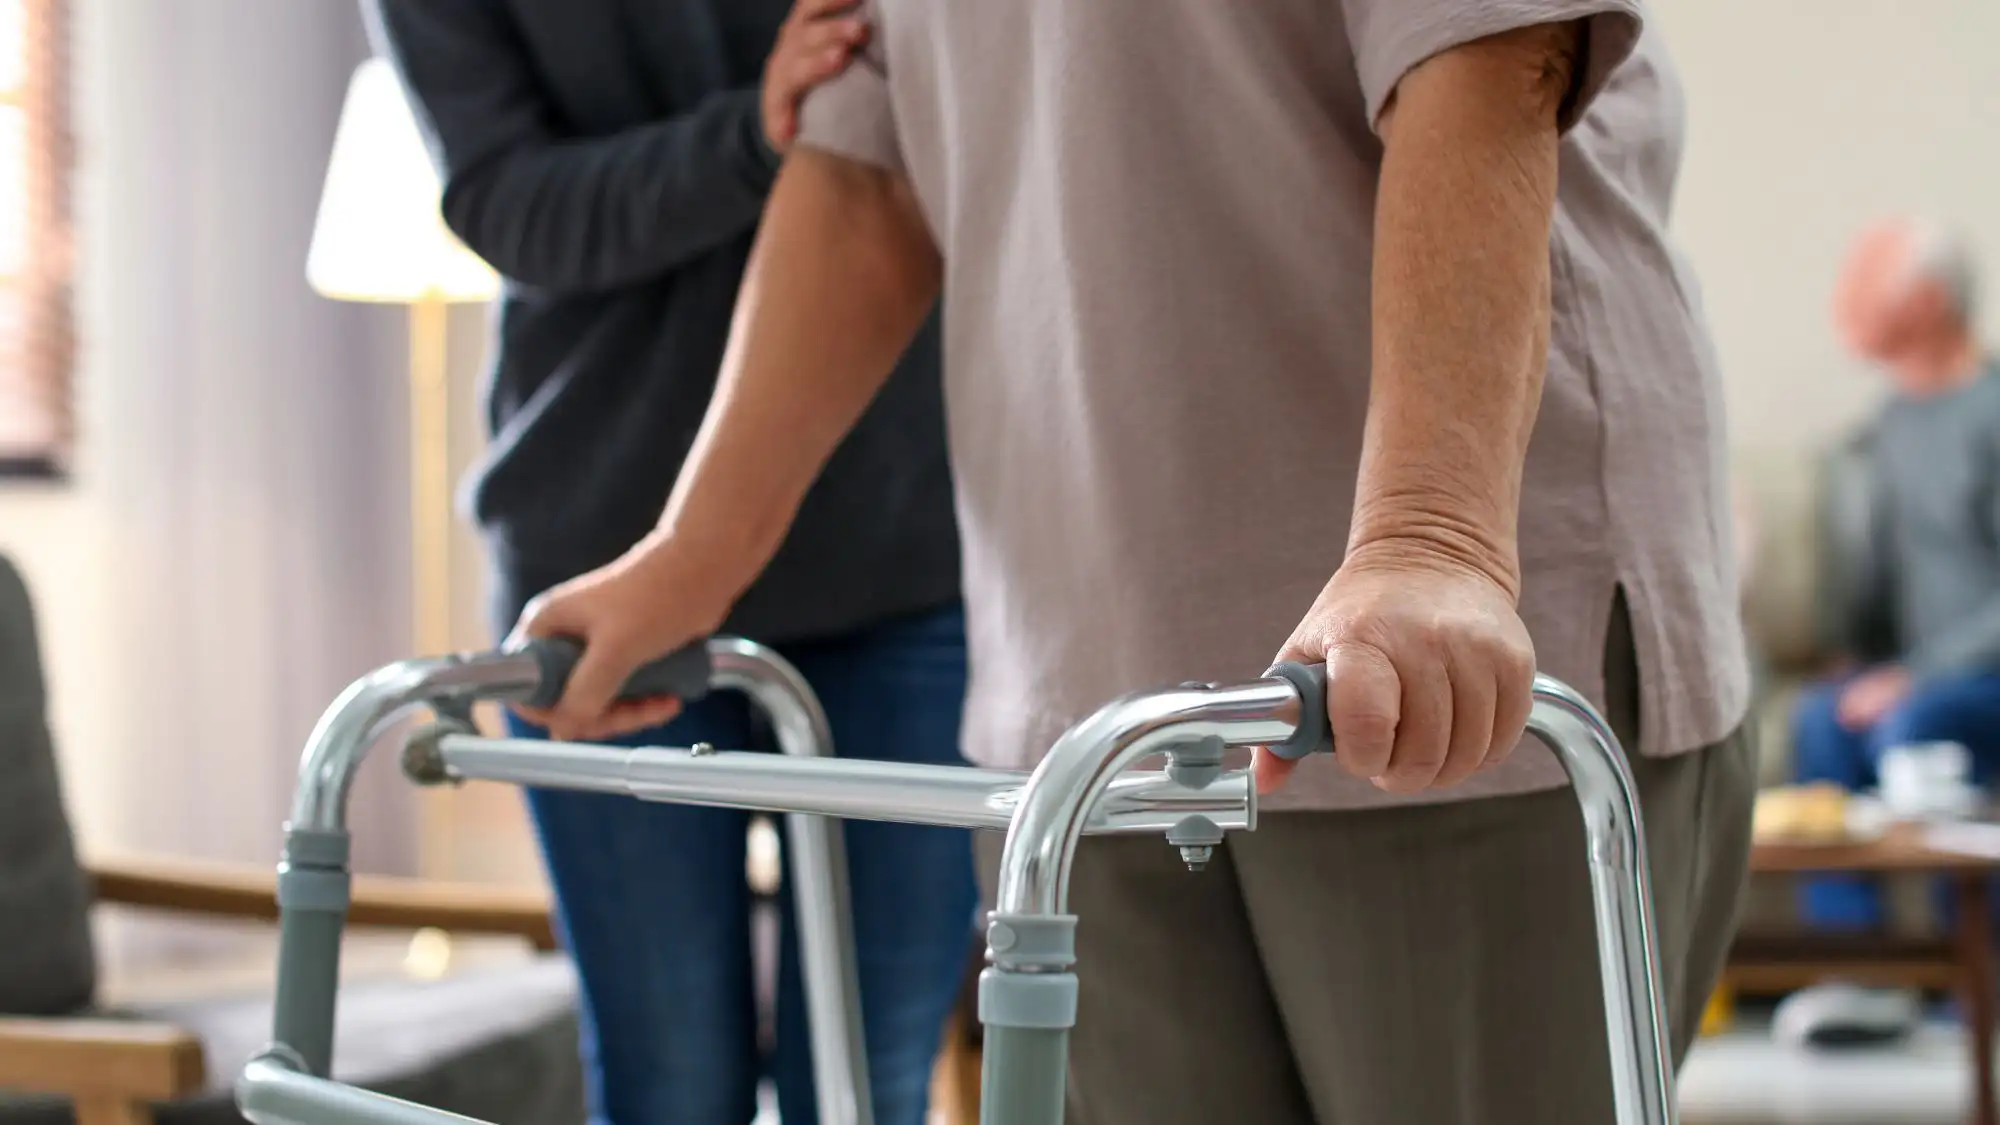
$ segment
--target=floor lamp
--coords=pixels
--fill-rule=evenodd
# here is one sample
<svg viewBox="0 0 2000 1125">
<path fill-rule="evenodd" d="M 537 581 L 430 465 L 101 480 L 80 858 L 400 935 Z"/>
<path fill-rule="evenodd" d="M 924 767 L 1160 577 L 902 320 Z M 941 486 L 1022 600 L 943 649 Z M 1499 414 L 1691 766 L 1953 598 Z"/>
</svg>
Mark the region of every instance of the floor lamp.
<svg viewBox="0 0 2000 1125">
<path fill-rule="evenodd" d="M 453 303 L 491 301 L 500 287 L 495 273 L 447 230 L 439 210 L 440 186 L 397 76 L 382 59 L 370 59 L 354 72 L 338 125 L 306 265 L 308 282 L 317 293 L 335 300 L 406 305 L 409 311 L 409 374 L 412 654 L 437 655 L 454 649 L 451 608 L 453 524 L 450 397 L 447 363 L 448 308 Z M 437 847 L 451 837 L 437 822 L 440 810 L 429 810 L 424 843 L 427 859 L 442 858 Z"/>
</svg>

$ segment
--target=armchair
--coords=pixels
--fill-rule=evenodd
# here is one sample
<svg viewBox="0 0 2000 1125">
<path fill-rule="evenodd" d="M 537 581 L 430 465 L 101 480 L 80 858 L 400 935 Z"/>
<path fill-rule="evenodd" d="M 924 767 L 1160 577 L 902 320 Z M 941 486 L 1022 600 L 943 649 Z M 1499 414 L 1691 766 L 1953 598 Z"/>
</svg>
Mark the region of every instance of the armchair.
<svg viewBox="0 0 2000 1125">
<path fill-rule="evenodd" d="M 14 566 L 0 556 L 0 880 L 0 1125 L 237 1125 L 230 1089 L 236 1069 L 268 1036 L 270 997 L 259 991 L 217 994 L 112 1012 L 99 1007 L 88 917 L 96 904 L 108 904 L 221 919 L 268 920 L 276 917 L 275 873 L 230 865 L 119 857 L 79 861 L 62 801 L 48 728 L 38 640 L 28 593 Z M 527 1125 L 576 1125 L 583 1117 L 573 978 L 561 957 L 540 956 L 432 981 L 359 979 L 341 990 L 337 1071 L 375 1089 L 487 1119 Z M 548 898 L 538 891 L 363 877 L 354 885 L 350 917 L 356 925 L 512 936 L 545 953 L 556 948 Z"/>
</svg>

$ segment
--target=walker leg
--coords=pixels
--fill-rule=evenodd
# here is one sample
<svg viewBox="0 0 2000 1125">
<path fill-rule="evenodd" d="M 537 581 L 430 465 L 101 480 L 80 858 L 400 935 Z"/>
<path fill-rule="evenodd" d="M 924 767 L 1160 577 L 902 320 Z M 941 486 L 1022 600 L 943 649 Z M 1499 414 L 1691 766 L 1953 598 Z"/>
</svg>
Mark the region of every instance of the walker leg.
<svg viewBox="0 0 2000 1125">
<path fill-rule="evenodd" d="M 291 1052 L 309 1074 L 324 1077 L 330 1074 L 342 936 L 349 902 L 348 839 L 347 834 L 288 827 L 284 855 L 278 874 L 279 926 L 278 972 L 273 1015 L 274 1043 Z"/>
<path fill-rule="evenodd" d="M 839 821 L 822 814 L 788 813 L 789 846 L 786 867 L 792 886 L 820 1125 L 873 1125 L 874 1117 L 855 958 L 845 849 Z M 796 670 L 769 651 L 751 643 L 721 638 L 707 643 L 711 684 L 717 690 L 740 690 L 768 717 L 782 752 L 790 757 L 826 757 L 834 751 L 829 725 L 809 685 Z"/>
<path fill-rule="evenodd" d="M 794 885 L 795 930 L 800 953 L 820 1120 L 835 1125 L 873 1125 L 855 955 L 844 843 L 838 822 L 829 817 L 810 814 L 787 814 L 791 851 L 786 870 Z"/>
<path fill-rule="evenodd" d="M 1056 1125 L 1064 1119 L 1069 1030 L 1002 1027 L 988 1025 L 984 1040 L 979 1125 Z"/>
<path fill-rule="evenodd" d="M 981 1125 L 1058 1125 L 1062 1120 L 1066 1092 L 1068 1039 L 1077 1015 L 1078 981 L 1075 972 L 1075 916 L 1006 914 L 996 912 L 990 916 L 987 934 L 991 966 L 982 972 L 979 982 L 979 1015 L 987 1028 L 982 1061 Z"/>
</svg>

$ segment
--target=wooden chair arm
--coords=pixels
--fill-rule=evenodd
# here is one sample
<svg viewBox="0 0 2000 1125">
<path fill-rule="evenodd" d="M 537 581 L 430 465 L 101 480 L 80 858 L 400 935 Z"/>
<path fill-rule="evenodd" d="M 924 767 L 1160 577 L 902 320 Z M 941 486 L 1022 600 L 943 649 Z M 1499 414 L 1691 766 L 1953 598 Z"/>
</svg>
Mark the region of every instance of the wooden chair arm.
<svg viewBox="0 0 2000 1125">
<path fill-rule="evenodd" d="M 0 1018 L 0 1088 L 66 1095 L 83 1102 L 152 1102 L 184 1097 L 203 1090 L 207 1074 L 202 1043 L 194 1034 L 169 1025 L 99 1018 L 56 1019 Z"/>
<path fill-rule="evenodd" d="M 548 894 L 539 890 L 373 876 L 355 877 L 348 918 L 351 924 L 396 929 L 438 928 L 449 931 L 522 937 L 544 952 L 557 948 Z M 275 871 L 242 865 L 175 859 L 100 857 L 87 862 L 99 902 L 238 918 L 274 920 L 277 916 Z"/>
</svg>

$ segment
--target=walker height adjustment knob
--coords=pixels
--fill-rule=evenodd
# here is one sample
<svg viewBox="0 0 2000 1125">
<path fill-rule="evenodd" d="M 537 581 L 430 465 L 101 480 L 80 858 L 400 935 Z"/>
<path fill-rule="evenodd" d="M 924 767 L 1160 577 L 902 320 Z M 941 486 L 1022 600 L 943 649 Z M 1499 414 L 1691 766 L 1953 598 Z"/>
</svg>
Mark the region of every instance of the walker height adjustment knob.
<svg viewBox="0 0 2000 1125">
<path fill-rule="evenodd" d="M 1167 831 L 1167 839 L 1170 844 L 1178 847 L 1189 870 L 1197 872 L 1204 869 L 1213 856 L 1214 848 L 1224 841 L 1224 830 L 1205 815 L 1195 814 L 1184 818 Z"/>
<path fill-rule="evenodd" d="M 1171 745 L 1166 751 L 1167 761 L 1166 772 L 1171 780 L 1189 789 L 1201 790 L 1213 783 L 1222 774 L 1226 747 L 1219 736 L 1206 736 Z M 1196 814 L 1184 818 L 1167 831 L 1168 842 L 1178 847 L 1190 871 L 1202 871 L 1212 857 L 1214 848 L 1223 841 L 1223 830 L 1206 816 Z M 1210 685 L 1182 685 L 1191 688 L 1206 688 Z"/>
</svg>

